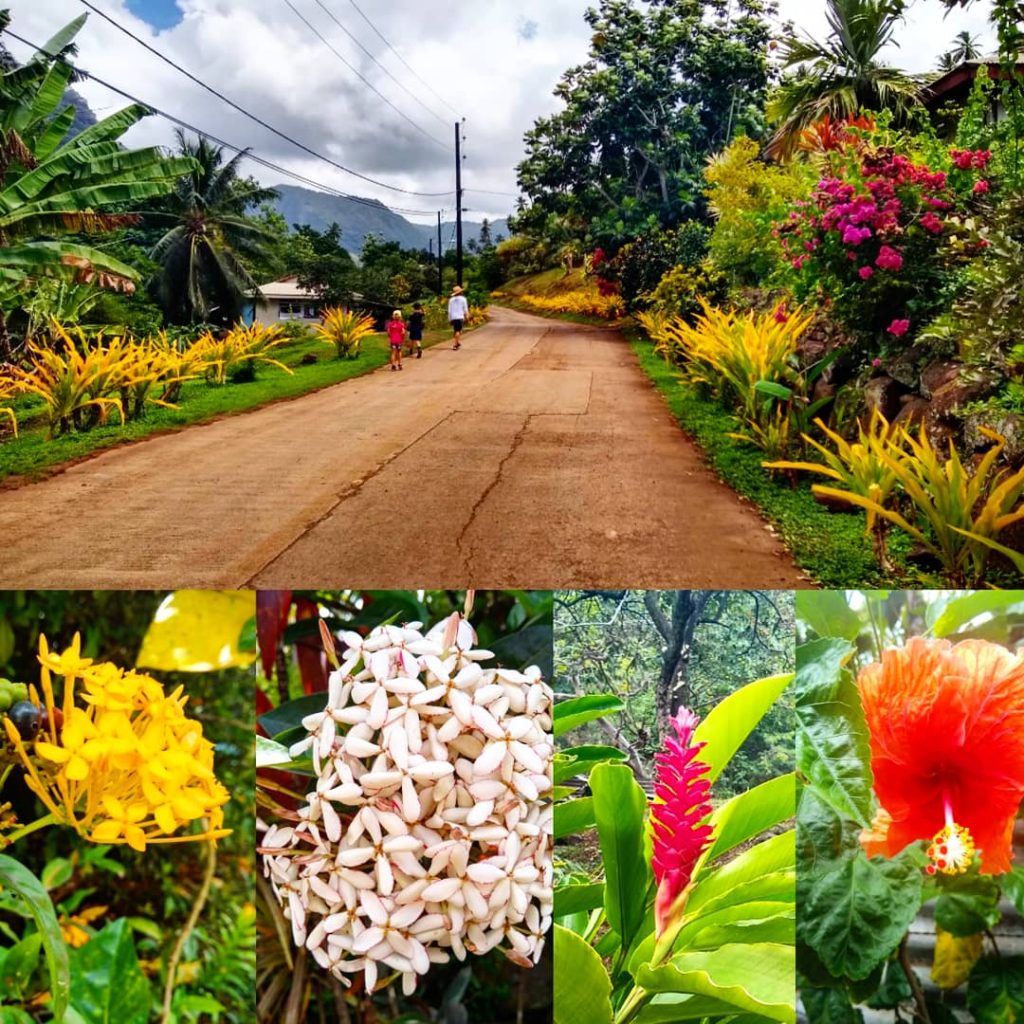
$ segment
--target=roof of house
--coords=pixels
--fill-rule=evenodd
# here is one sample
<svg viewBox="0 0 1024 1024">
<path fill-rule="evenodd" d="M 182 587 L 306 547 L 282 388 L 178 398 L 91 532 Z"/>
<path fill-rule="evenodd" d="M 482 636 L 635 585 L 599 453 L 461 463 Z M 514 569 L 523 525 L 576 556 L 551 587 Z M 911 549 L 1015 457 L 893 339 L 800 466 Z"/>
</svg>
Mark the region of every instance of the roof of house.
<svg viewBox="0 0 1024 1024">
<path fill-rule="evenodd" d="M 1000 77 L 1001 58 L 997 53 L 965 61 L 941 75 L 925 87 L 923 94 L 926 103 L 933 102 L 956 89 L 972 82 L 976 76 L 979 69 L 983 67 L 987 68 L 991 77 Z M 1018 71 L 1024 67 L 1024 54 L 1019 54 L 1017 65 Z"/>
<path fill-rule="evenodd" d="M 296 276 L 292 275 L 279 280 L 266 283 L 259 286 L 258 291 L 262 298 L 270 300 L 311 300 L 316 301 L 318 297 L 317 293 L 309 289 L 302 288 L 298 282 Z"/>
</svg>

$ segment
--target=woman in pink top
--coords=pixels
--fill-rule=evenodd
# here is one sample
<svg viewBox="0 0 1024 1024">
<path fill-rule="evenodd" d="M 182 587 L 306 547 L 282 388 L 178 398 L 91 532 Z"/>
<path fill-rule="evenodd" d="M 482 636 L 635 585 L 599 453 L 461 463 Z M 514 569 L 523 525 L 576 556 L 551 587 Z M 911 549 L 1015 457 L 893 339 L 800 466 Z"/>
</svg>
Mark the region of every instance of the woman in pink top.
<svg viewBox="0 0 1024 1024">
<path fill-rule="evenodd" d="M 392 317 L 386 325 L 390 346 L 390 365 L 392 371 L 402 370 L 402 348 L 406 335 L 406 328 L 401 310 L 394 310 Z"/>
</svg>

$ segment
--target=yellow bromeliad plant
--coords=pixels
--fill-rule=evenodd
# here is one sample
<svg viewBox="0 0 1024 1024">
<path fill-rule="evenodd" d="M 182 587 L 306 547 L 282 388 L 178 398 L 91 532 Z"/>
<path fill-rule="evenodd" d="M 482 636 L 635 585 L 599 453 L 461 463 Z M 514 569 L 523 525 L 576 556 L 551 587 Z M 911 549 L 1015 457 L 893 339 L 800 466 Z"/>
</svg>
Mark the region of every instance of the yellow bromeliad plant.
<svg viewBox="0 0 1024 1024">
<path fill-rule="evenodd" d="M 59 655 L 49 650 L 44 636 L 40 641 L 42 703 L 35 686 L 29 688 L 30 702 L 39 713 L 33 728 L 25 729 L 25 720 L 4 716 L 5 734 L 24 770 L 28 787 L 38 796 L 50 814 L 8 836 L 7 842 L 51 823 L 71 827 L 88 842 L 128 845 L 140 851 L 153 844 L 217 839 L 225 835 L 222 808 L 230 796 L 213 773 L 213 745 L 203 737 L 202 724 L 184 714 L 187 700 L 180 687 L 168 695 L 153 677 L 81 657 L 78 635 L 70 648 Z M 62 698 L 58 706 L 52 682 L 54 674 L 63 677 Z M 205 818 L 204 831 L 183 833 L 179 830 Z"/>
<path fill-rule="evenodd" d="M 335 345 L 338 357 L 353 359 L 358 356 L 362 339 L 375 333 L 373 318 L 354 310 L 332 307 L 323 311 L 323 323 L 314 326 L 315 331 L 323 342 Z"/>
<path fill-rule="evenodd" d="M 519 296 L 520 301 L 541 311 L 598 317 L 604 319 L 615 319 L 621 317 L 625 311 L 623 300 L 619 295 L 602 296 L 594 289 L 593 291 L 574 291 L 552 296 L 545 296 L 526 293 Z"/>
<path fill-rule="evenodd" d="M 7 374 L 0 374 L 0 403 L 11 400 L 19 394 L 21 390 L 20 384 Z M 18 435 L 18 424 L 16 415 L 12 407 L 0 405 L 0 414 L 9 420 L 14 436 Z"/>
<path fill-rule="evenodd" d="M 816 473 L 835 481 L 839 487 L 817 484 L 812 485 L 812 492 L 819 496 L 853 504 L 852 494 L 868 500 L 876 507 L 867 509 L 867 531 L 872 537 L 875 553 L 880 565 L 887 570 L 891 568 L 886 545 L 887 519 L 878 515 L 877 508 L 889 508 L 896 493 L 898 478 L 891 464 L 883 458 L 885 453 L 896 454 L 903 442 L 903 436 L 893 433 L 887 418 L 877 408 L 872 414 L 866 427 L 858 420 L 857 441 L 849 442 L 817 418 L 815 424 L 834 446 L 834 451 L 806 434 L 802 435 L 804 442 L 818 451 L 824 461 L 820 463 L 800 461 L 776 461 L 763 463 L 767 468 Z"/>
</svg>

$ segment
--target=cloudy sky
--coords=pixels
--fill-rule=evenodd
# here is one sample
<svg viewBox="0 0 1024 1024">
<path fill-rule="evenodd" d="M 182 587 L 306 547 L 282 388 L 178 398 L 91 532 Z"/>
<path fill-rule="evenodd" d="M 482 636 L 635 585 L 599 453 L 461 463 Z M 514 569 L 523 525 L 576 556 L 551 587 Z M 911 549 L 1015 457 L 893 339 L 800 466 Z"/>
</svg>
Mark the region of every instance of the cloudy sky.
<svg viewBox="0 0 1024 1024">
<path fill-rule="evenodd" d="M 265 122 L 340 165 L 403 191 L 379 187 L 305 153 L 211 96 L 93 12 L 79 36 L 79 65 L 113 85 L 236 146 L 250 147 L 260 156 L 330 188 L 378 199 L 402 211 L 423 210 L 422 221 L 453 205 L 453 144 L 455 113 L 465 118 L 464 200 L 472 219 L 505 215 L 513 206 L 515 192 L 515 165 L 522 155 L 522 136 L 536 118 L 557 108 L 551 91 L 566 68 L 585 59 L 589 37 L 582 15 L 590 0 L 170 0 L 88 0 L 95 7 Z M 912 72 L 926 71 L 960 29 L 979 36 L 986 51 L 995 49 L 985 0 L 945 16 L 941 0 L 914 0 L 892 60 Z M 87 9 L 82 0 L 11 0 L 12 30 L 37 45 Z M 779 16 L 820 37 L 825 32 L 821 5 L 803 0 L 781 0 Z M 170 143 L 172 126 L 153 116 L 134 128 L 128 139 L 135 145 Z M 79 87 L 98 116 L 115 111 L 126 101 L 88 81 Z M 295 181 L 252 163 L 247 169 L 267 184 Z M 28 47 L 4 37 L 15 57 L 27 57 Z"/>
</svg>

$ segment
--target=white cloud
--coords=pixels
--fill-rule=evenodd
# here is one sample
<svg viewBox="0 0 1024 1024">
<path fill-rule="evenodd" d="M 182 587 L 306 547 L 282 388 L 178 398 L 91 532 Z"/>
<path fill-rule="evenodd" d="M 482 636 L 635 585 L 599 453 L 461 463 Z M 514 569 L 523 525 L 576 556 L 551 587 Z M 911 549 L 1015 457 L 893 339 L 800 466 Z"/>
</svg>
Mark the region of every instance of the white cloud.
<svg viewBox="0 0 1024 1024">
<path fill-rule="evenodd" d="M 346 166 L 414 192 L 449 192 L 453 187 L 453 116 L 384 46 L 348 0 L 322 1 L 368 50 L 442 119 L 438 122 L 395 84 L 335 25 L 314 0 L 291 0 L 370 83 L 443 145 L 425 138 L 385 105 L 278 0 L 178 0 L 184 16 L 177 26 L 159 33 L 126 9 L 124 0 L 92 0 L 99 7 L 162 52 L 275 127 Z M 358 5 L 431 87 L 466 117 L 464 187 L 515 193 L 514 166 L 523 155 L 522 137 L 535 118 L 558 108 L 552 91 L 565 69 L 585 59 L 590 34 L 582 16 L 588 0 L 479 0 L 472 4 L 451 0 L 361 0 Z M 405 195 L 371 186 L 303 153 L 218 101 L 94 14 L 79 36 L 81 66 L 164 110 L 299 173 L 343 191 L 373 197 L 397 207 L 428 210 L 453 206 L 453 199 Z M 946 16 L 940 0 L 916 0 L 898 37 L 903 46 L 891 58 L 912 71 L 926 71 L 961 28 L 983 35 L 985 48 L 994 48 L 986 0 Z M 86 9 L 76 0 L 13 0 L 13 30 L 38 43 Z M 826 31 L 821 5 L 799 0 L 781 0 L 781 16 L 820 36 Z M 515 200 L 469 191 L 465 200 L 472 219 L 505 214 Z M 156 116 L 132 129 L 132 144 L 169 144 L 173 128 Z M 117 109 L 124 101 L 92 82 L 79 87 L 98 115 Z M 251 172 L 268 184 L 283 180 L 277 173 L 250 164 Z M 26 48 L 8 43 L 18 57 Z"/>
</svg>

